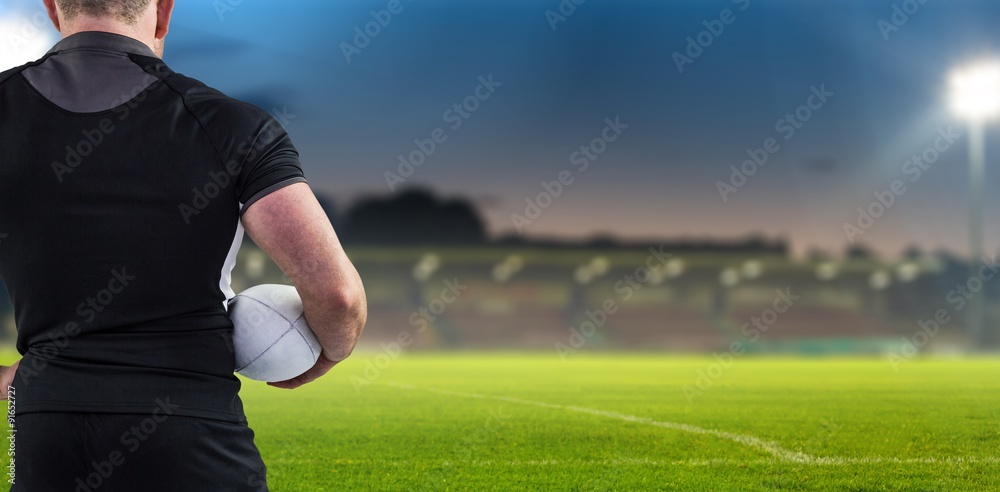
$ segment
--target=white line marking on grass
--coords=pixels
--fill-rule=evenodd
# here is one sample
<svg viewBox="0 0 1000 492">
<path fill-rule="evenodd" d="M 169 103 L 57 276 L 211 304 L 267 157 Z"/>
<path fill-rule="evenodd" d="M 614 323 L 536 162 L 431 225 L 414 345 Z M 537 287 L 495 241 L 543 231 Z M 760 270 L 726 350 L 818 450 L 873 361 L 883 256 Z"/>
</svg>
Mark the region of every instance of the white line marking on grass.
<svg viewBox="0 0 1000 492">
<path fill-rule="evenodd" d="M 302 464 L 306 463 L 342 466 L 347 465 L 370 466 L 412 466 L 416 465 L 451 466 L 459 464 L 483 467 L 499 467 L 514 466 L 533 467 L 556 466 L 580 466 L 584 467 L 603 466 L 660 466 L 693 467 L 758 466 L 785 465 L 789 463 L 781 459 L 767 458 L 749 460 L 725 459 L 656 460 L 645 458 L 621 458 L 601 460 L 483 460 L 453 461 L 424 461 L 396 460 L 392 461 L 345 459 L 321 459 L 282 458 L 268 461 L 276 463 Z M 912 465 L 955 465 L 1000 464 L 1000 458 L 991 457 L 949 458 L 912 458 L 908 459 L 887 457 L 867 457 L 863 458 L 818 458 L 816 462 L 795 463 L 810 466 L 877 465 L 885 464 Z"/>
<path fill-rule="evenodd" d="M 471 398 L 496 400 L 553 409 L 565 410 L 601 416 L 636 423 L 649 425 L 696 434 L 709 435 L 733 441 L 743 445 L 761 450 L 784 461 L 799 463 L 815 463 L 826 458 L 819 458 L 786 449 L 776 443 L 760 439 L 751 435 L 739 434 L 704 428 L 688 424 L 662 421 L 658 421 L 648 418 L 614 412 L 593 409 L 575 406 L 568 406 L 508 397 L 459 392 L 432 388 L 419 388 L 415 386 L 397 383 L 389 383 L 390 386 L 411 390 L 422 389 L 443 394 Z"/>
<path fill-rule="evenodd" d="M 762 459 L 750 460 L 728 459 L 694 460 L 655 460 L 643 458 L 621 458 L 604 460 L 520 460 L 498 461 L 484 460 L 467 462 L 471 466 L 492 466 L 496 465 L 511 466 L 564 466 L 568 465 L 591 466 L 609 466 L 632 465 L 708 467 L 727 466 L 778 465 L 785 464 L 786 460 L 778 459 Z M 991 457 L 975 458 L 915 458 L 909 459 L 878 457 L 856 458 L 817 458 L 815 462 L 799 462 L 799 464 L 816 465 L 892 464 L 911 465 L 915 464 L 932 465 L 995 464 L 1000 463 L 1000 459 Z M 449 461 L 443 465 L 452 465 Z"/>
<path fill-rule="evenodd" d="M 496 400 L 553 409 L 573 411 L 702 435 L 709 435 L 733 441 L 743 445 L 761 450 L 774 456 L 779 459 L 745 460 L 730 460 L 726 459 L 673 461 L 631 460 L 580 461 L 579 464 L 593 465 L 636 464 L 691 466 L 764 465 L 785 462 L 813 465 L 892 464 L 956 465 L 977 464 L 1000 464 L 1000 457 L 936 457 L 916 458 L 870 457 L 849 458 L 835 457 L 819 457 L 786 449 L 776 443 L 745 434 L 739 434 L 704 428 L 688 424 L 653 420 L 649 418 L 575 406 L 561 405 L 509 397 L 460 392 L 429 387 L 423 388 L 403 383 L 388 383 L 393 387 L 411 390 L 424 390 L 447 395 L 471 398 Z M 493 464 L 506 465 L 537 466 L 579 463 L 574 461 L 542 460 L 540 461 L 504 461 L 498 462 L 484 461 L 472 463 L 489 466 Z"/>
</svg>

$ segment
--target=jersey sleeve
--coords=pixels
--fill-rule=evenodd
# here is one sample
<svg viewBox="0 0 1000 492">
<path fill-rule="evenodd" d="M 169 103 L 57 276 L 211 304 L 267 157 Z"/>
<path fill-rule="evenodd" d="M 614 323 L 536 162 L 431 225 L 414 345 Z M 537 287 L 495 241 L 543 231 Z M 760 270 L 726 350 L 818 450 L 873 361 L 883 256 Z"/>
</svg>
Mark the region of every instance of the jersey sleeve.
<svg viewBox="0 0 1000 492">
<path fill-rule="evenodd" d="M 237 196 L 242 207 L 241 214 L 253 203 L 271 193 L 292 184 L 306 182 L 299 160 L 299 155 L 289 136 L 279 123 L 269 116 L 262 126 L 253 143 L 247 150 L 237 183 Z"/>
<path fill-rule="evenodd" d="M 202 131 L 206 134 L 214 146 L 223 169 L 218 171 L 228 174 L 236 182 L 231 192 L 242 215 L 252 204 L 270 193 L 289 185 L 306 181 L 299 160 L 299 155 L 288 134 L 275 118 L 259 107 L 230 97 L 198 81 L 173 72 L 163 65 L 162 61 L 149 59 L 150 65 L 145 67 L 146 71 L 156 76 L 182 97 L 186 110 L 196 118 Z"/>
</svg>

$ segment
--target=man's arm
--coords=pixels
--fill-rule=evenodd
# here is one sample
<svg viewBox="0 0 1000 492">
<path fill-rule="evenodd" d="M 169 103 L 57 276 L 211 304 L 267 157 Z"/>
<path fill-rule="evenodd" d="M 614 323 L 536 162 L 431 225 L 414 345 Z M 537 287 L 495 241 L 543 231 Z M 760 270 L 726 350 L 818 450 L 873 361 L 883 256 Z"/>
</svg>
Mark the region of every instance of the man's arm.
<svg viewBox="0 0 1000 492">
<path fill-rule="evenodd" d="M 275 262 L 292 281 L 303 301 L 306 319 L 323 348 L 319 361 L 306 373 L 291 380 L 270 384 L 274 386 L 291 389 L 312 381 L 329 371 L 334 365 L 350 355 L 364 327 L 367 316 L 367 303 L 361 279 L 345 253 L 328 218 L 306 183 L 297 183 L 284 187 L 252 203 L 243 215 L 242 222 L 248 234 Z"/>
</svg>

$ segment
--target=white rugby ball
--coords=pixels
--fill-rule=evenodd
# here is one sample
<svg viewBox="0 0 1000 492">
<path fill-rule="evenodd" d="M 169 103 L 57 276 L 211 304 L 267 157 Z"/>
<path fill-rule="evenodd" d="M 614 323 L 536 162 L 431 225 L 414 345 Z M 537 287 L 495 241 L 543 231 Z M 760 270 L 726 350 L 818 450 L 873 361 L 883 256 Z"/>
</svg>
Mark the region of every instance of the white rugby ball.
<svg viewBox="0 0 1000 492">
<path fill-rule="evenodd" d="M 302 301 L 295 288 L 287 285 L 265 284 L 247 289 L 230 300 L 228 306 L 229 316 L 234 325 L 233 344 L 236 361 L 236 372 L 250 379 L 269 382 L 276 382 L 291 379 L 304 373 L 316 363 L 321 353 L 321 346 L 305 319 Z"/>
</svg>

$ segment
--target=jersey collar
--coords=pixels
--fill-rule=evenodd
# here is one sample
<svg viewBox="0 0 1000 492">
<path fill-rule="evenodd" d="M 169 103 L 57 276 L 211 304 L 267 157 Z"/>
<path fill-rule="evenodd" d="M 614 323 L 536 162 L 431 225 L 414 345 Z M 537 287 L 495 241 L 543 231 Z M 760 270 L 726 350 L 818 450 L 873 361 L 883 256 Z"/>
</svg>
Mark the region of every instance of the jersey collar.
<svg viewBox="0 0 1000 492">
<path fill-rule="evenodd" d="M 63 39 L 51 49 L 50 53 L 79 49 L 86 49 L 106 51 L 120 53 L 128 53 L 151 57 L 157 57 L 153 51 L 145 44 L 133 38 L 112 33 L 97 31 L 87 31 L 74 34 Z"/>
</svg>

